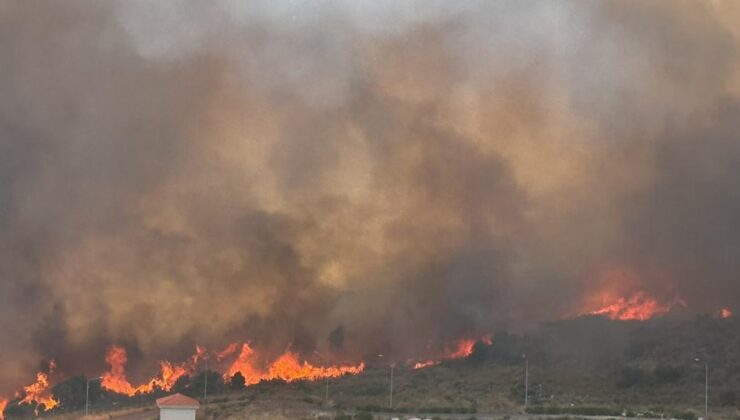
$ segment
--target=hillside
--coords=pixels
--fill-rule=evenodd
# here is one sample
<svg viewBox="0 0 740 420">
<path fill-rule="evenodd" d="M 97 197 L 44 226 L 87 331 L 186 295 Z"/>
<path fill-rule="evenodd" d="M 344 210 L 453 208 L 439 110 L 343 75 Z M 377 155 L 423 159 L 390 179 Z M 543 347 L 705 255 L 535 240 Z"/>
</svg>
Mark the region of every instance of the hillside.
<svg viewBox="0 0 740 420">
<path fill-rule="evenodd" d="M 532 411 L 556 407 L 584 413 L 594 407 L 608 408 L 614 412 L 625 410 L 660 413 L 700 412 L 703 407 L 704 367 L 696 358 L 709 361 L 710 404 L 712 411 L 733 419 L 737 412 L 737 393 L 740 383 L 740 324 L 734 319 L 719 319 L 704 316 L 691 319 L 659 318 L 644 322 L 613 321 L 602 317 L 585 317 L 545 324 L 527 334 L 497 333 L 491 346 L 478 342 L 469 357 L 417 370 L 400 366 L 394 369 L 394 410 L 414 412 L 521 413 L 524 396 L 524 353 L 529 358 L 529 404 Z M 286 410 L 293 413 L 328 413 L 333 415 L 342 410 L 362 410 L 376 412 L 386 410 L 389 403 L 390 370 L 388 366 L 370 365 L 362 374 L 329 380 L 329 402 L 325 402 L 326 382 L 265 382 L 244 388 L 222 383 L 216 373 L 209 374 L 209 418 L 243 418 L 244 411 L 269 413 L 273 410 Z M 165 394 L 161 391 L 133 398 L 111 395 L 96 388 L 92 390 L 93 412 L 102 412 L 119 407 L 151 406 L 153 398 Z M 55 394 L 62 406 L 48 414 L 78 413 L 84 402 L 72 388 L 85 382 L 78 377 L 56 386 Z M 203 396 L 203 374 L 177 384 L 177 390 L 196 397 Z M 8 419 L 33 417 L 33 412 L 28 405 L 19 406 L 11 403 L 5 413 Z"/>
</svg>

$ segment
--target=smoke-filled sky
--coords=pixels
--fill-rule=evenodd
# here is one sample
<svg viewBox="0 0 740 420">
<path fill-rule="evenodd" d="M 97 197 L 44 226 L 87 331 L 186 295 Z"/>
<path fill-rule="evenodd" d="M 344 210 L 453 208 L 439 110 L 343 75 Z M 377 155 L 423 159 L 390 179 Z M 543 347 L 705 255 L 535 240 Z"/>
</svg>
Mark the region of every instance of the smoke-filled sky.
<svg viewBox="0 0 740 420">
<path fill-rule="evenodd" d="M 0 2 L 0 391 L 7 392 L 30 380 L 41 361 L 55 358 L 62 372 L 96 374 L 104 369 L 104 351 L 112 343 L 126 346 L 133 364 L 183 356 L 197 343 L 212 347 L 247 338 L 262 349 L 308 352 L 317 349 L 351 359 L 381 351 L 399 357 L 422 353 L 455 338 L 477 336 L 501 329 L 526 329 L 540 321 L 575 316 L 599 296 L 643 291 L 663 302 L 680 298 L 692 314 L 736 307 L 740 295 L 740 5 L 734 1 L 306 1 L 16 1 Z"/>
</svg>

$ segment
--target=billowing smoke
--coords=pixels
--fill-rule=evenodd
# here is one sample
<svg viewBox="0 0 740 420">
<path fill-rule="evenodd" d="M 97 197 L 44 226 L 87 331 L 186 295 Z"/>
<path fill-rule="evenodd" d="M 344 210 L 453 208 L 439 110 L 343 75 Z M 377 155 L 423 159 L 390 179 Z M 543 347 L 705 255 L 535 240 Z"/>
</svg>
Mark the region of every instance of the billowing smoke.
<svg viewBox="0 0 740 420">
<path fill-rule="evenodd" d="M 114 343 L 127 347 L 132 368 L 187 355 L 196 343 L 214 348 L 238 339 L 275 352 L 320 350 L 351 359 L 381 352 L 401 359 L 455 339 L 576 315 L 591 298 L 606 290 L 620 295 L 639 290 L 663 300 L 682 298 L 690 312 L 708 312 L 740 302 L 740 66 L 740 9 L 735 2 L 602 1 L 598 2 L 504 1 L 153 2 L 5 1 L 0 6 L 0 389 L 4 394 L 30 379 L 41 362 L 55 358 L 61 372 L 102 372 L 105 348 Z"/>
</svg>

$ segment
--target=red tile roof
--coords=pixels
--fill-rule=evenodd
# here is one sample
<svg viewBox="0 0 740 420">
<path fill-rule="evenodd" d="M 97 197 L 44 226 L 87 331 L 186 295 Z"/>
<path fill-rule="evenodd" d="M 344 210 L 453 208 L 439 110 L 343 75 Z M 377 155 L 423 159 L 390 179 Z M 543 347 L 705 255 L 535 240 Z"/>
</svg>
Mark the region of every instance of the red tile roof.
<svg viewBox="0 0 740 420">
<path fill-rule="evenodd" d="M 156 400 L 157 407 L 164 408 L 172 407 L 181 408 L 199 408 L 199 404 L 197 400 L 178 393 L 172 395 L 160 398 Z"/>
</svg>

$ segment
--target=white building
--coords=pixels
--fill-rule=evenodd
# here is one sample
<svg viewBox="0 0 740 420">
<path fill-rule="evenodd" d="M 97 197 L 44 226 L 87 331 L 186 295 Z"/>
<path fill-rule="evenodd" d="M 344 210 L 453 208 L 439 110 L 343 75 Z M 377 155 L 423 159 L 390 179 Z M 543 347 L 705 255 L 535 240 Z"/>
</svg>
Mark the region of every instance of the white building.
<svg viewBox="0 0 740 420">
<path fill-rule="evenodd" d="M 197 400 L 178 393 L 172 395 L 160 398 L 155 401 L 160 410 L 160 420 L 196 420 L 196 412 L 199 408 L 199 404 Z"/>
</svg>

